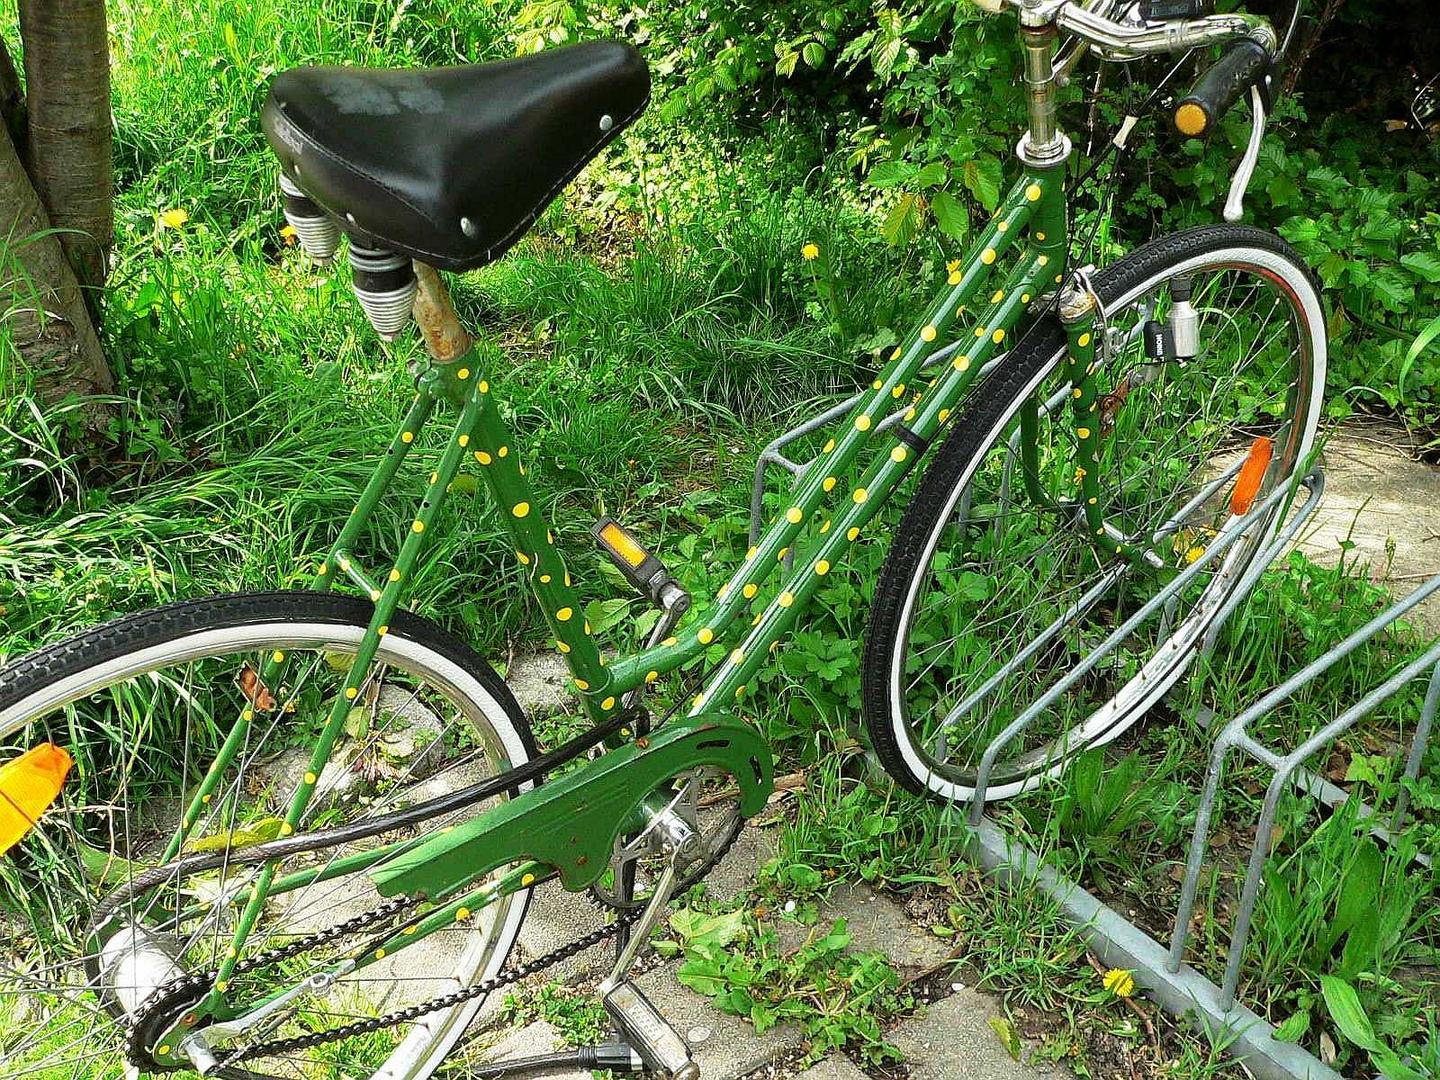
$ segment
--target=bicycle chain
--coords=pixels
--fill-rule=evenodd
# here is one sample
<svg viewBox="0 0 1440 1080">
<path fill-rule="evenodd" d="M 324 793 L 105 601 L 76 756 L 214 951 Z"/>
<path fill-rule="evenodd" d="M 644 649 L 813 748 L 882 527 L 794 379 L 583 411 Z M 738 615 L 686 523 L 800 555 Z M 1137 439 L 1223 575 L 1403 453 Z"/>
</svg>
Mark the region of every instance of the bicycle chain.
<svg viewBox="0 0 1440 1080">
<path fill-rule="evenodd" d="M 472 986 L 388 1014 L 320 1032 L 257 1044 L 223 1058 L 218 1073 L 242 1080 L 245 1074 L 234 1068 L 241 1062 L 297 1051 L 378 1031 L 484 996 L 570 958 L 610 938 L 639 919 L 640 912 L 621 912 L 616 921 L 528 962 L 507 967 L 498 974 Z M 215 985 L 216 971 L 185 975 L 162 987 L 133 1016 L 128 1024 L 127 1057 L 138 1068 L 160 1067 L 145 1044 L 146 1022 L 151 1015 L 162 1010 L 178 1012 L 193 1005 Z M 422 902 L 420 898 L 401 898 L 323 931 L 269 951 L 236 965 L 233 974 L 242 975 L 317 948 L 386 920 Z"/>
<path fill-rule="evenodd" d="M 163 985 L 127 1019 L 127 1057 L 136 1067 L 157 1065 L 146 1045 L 146 1027 L 151 1015 L 165 1009 L 179 1011 L 196 1004 L 214 985 L 218 971 L 189 973 Z M 315 934 L 266 951 L 236 965 L 231 975 L 242 975 L 296 956 L 388 919 L 422 902 L 420 898 L 402 897 Z"/>
</svg>

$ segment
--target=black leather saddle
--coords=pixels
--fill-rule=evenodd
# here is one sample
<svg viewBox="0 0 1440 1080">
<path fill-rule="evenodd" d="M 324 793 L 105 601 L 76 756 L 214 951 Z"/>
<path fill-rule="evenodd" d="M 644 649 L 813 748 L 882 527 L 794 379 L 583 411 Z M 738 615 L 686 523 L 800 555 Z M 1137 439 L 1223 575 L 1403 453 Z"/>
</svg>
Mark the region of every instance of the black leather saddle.
<svg viewBox="0 0 1440 1080">
<path fill-rule="evenodd" d="M 366 246 L 393 249 L 445 270 L 467 270 L 495 260 L 520 238 L 567 182 L 643 111 L 649 96 L 649 73 L 637 50 L 620 42 L 592 42 L 502 62 L 430 69 L 370 70 L 342 67 L 301 67 L 274 78 L 261 118 L 265 133 L 287 176 Z"/>
</svg>

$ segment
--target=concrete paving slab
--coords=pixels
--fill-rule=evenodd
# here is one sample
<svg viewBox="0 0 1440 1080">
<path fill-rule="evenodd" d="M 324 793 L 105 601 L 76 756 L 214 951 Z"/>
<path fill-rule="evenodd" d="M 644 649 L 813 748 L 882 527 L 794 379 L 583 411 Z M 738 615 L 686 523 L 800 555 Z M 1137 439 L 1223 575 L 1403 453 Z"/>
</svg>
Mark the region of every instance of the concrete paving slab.
<svg viewBox="0 0 1440 1080">
<path fill-rule="evenodd" d="M 758 1036 L 749 1021 L 719 1011 L 712 1006 L 710 1000 L 693 992 L 675 979 L 673 966 L 666 965 L 638 977 L 635 982 L 671 1025 L 686 1039 L 704 1080 L 736 1080 L 800 1045 L 802 1033 L 790 1025 L 777 1026 Z"/>
<path fill-rule="evenodd" d="M 552 652 L 538 652 L 516 658 L 507 674 L 506 682 L 527 717 L 544 716 L 564 709 L 577 700 L 567 688 L 570 675 L 562 657 Z"/>
<path fill-rule="evenodd" d="M 568 944 L 601 927 L 605 921 L 605 913 L 590 898 L 588 893 L 571 893 L 561 888 L 558 882 L 551 881 L 536 889 L 528 913 L 519 935 L 519 950 L 527 960 L 533 960 L 563 945 Z M 607 970 L 613 958 L 613 944 L 602 943 L 548 969 L 547 977 L 572 984 Z"/>
<path fill-rule="evenodd" d="M 887 1034 L 888 1041 L 904 1054 L 910 1068 L 909 1080 L 1034 1080 L 1038 1076 L 1066 1077 L 1072 1074 L 1047 1065 L 1039 1069 L 1013 1059 L 990 1026 L 989 1018 L 1001 1015 L 996 1003 L 986 995 L 967 988 L 930 1005 L 925 1015 L 908 1019 Z"/>
<path fill-rule="evenodd" d="M 724 858 L 705 878 L 706 896 L 721 904 L 727 904 L 751 886 L 760 867 L 773 858 L 776 849 L 770 831 L 749 826 L 745 828 Z"/>
<path fill-rule="evenodd" d="M 1432 575 L 1440 574 L 1440 468 L 1411 459 L 1409 437 L 1401 430 L 1387 425 L 1350 425 L 1326 435 L 1324 447 L 1326 486 L 1323 501 L 1301 534 L 1300 547 L 1308 556 L 1325 565 L 1334 565 L 1342 554 L 1341 541 L 1348 540 L 1355 544 L 1346 559 L 1368 562 L 1372 580 L 1388 585 L 1397 598 L 1415 589 Z M 1433 597 L 1417 611 L 1417 621 L 1431 634 L 1440 633 L 1440 597 Z"/>
<path fill-rule="evenodd" d="M 820 906 L 815 926 L 805 926 L 782 917 L 776 920 L 775 929 L 784 952 L 789 953 L 802 946 L 812 934 L 826 934 L 836 918 L 844 918 L 851 937 L 850 950 L 854 952 L 882 952 L 903 977 L 943 964 L 951 951 L 946 944 L 909 919 L 899 905 L 862 884 L 839 886 Z"/>
<path fill-rule="evenodd" d="M 563 1049 L 563 1042 L 556 1031 L 547 1021 L 536 1021 L 503 1037 L 489 1049 L 477 1057 L 479 1061 L 490 1062 L 542 1055 Z M 545 1076 L 551 1080 L 591 1080 L 591 1072 L 587 1069 L 571 1069 L 560 1072 L 545 1072 Z"/>
<path fill-rule="evenodd" d="M 863 1072 L 846 1057 L 835 1055 L 825 1059 L 797 1075 L 796 1080 L 867 1080 L 867 1075 Z"/>
</svg>

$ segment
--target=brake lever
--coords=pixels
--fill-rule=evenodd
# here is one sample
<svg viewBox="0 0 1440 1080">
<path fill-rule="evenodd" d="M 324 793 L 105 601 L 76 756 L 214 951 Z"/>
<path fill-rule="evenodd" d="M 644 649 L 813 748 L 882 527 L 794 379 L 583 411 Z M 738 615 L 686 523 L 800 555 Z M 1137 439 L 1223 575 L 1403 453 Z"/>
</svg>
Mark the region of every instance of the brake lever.
<svg viewBox="0 0 1440 1080">
<path fill-rule="evenodd" d="M 1244 200 L 1256 169 L 1268 118 L 1264 92 L 1258 84 L 1250 88 L 1250 105 L 1252 120 L 1251 135 L 1245 152 L 1233 176 L 1228 197 L 1223 212 L 1224 219 L 1231 224 L 1241 221 L 1244 213 Z"/>
</svg>

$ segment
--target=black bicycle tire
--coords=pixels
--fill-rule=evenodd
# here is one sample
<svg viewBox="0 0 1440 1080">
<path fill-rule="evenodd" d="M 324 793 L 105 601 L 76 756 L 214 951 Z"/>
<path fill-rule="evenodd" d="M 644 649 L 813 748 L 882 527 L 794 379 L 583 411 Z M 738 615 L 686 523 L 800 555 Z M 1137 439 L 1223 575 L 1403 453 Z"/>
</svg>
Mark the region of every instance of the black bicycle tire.
<svg viewBox="0 0 1440 1080">
<path fill-rule="evenodd" d="M 292 590 L 223 594 L 165 605 L 129 614 L 77 633 L 17 659 L 0 669 L 0 714 L 58 679 L 139 650 L 208 629 L 299 620 L 365 627 L 373 614 L 373 604 L 342 594 Z M 503 708 L 532 758 L 540 752 L 524 713 L 500 675 L 462 639 L 418 615 L 398 610 L 391 620 L 389 632 L 432 649 L 472 675 Z"/>
<path fill-rule="evenodd" d="M 932 457 L 896 528 L 878 580 L 866 627 L 861 666 L 862 717 L 873 751 L 886 772 L 909 792 L 949 802 L 914 774 L 896 738 L 889 683 L 895 649 L 901 647 L 902 615 L 908 590 L 915 575 L 926 571 L 920 563 L 939 516 L 972 458 L 983 451 L 997 420 L 1014 410 L 1018 397 L 1029 395 L 1031 386 L 1062 359 L 1066 340 L 1058 316 L 1049 311 L 1036 320 L 1003 363 L 988 374 L 970 394 L 952 422 L 951 431 Z M 1318 278 L 1295 249 L 1273 233 L 1247 226 L 1211 225 L 1174 233 L 1153 240 L 1091 277 L 1101 304 L 1109 304 L 1171 267 L 1194 257 L 1234 248 L 1262 249 L 1284 258 L 1307 278 L 1317 296 L 1321 294 Z"/>
</svg>

